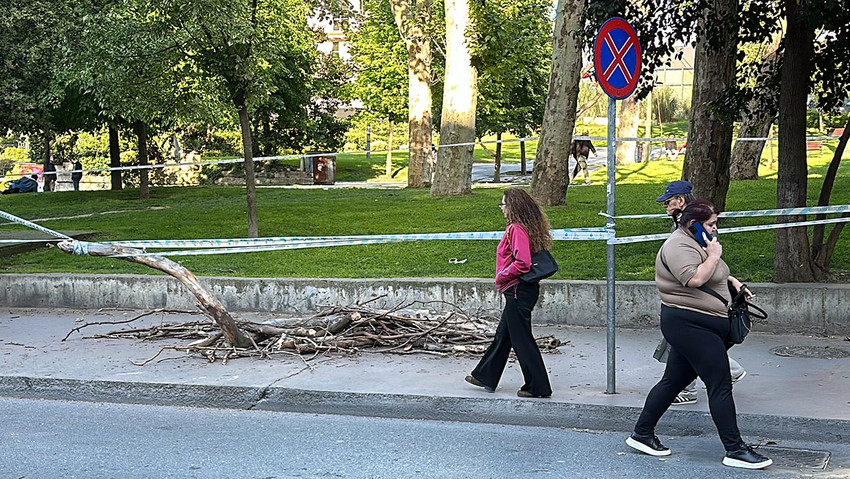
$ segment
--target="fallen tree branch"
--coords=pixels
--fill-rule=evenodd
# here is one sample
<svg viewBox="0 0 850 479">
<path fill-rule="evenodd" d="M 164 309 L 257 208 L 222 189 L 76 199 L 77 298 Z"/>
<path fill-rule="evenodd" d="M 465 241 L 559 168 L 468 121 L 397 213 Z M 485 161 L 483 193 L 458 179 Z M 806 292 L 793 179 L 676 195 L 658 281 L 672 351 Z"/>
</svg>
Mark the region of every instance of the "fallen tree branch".
<svg viewBox="0 0 850 479">
<path fill-rule="evenodd" d="M 95 336 L 101 338 L 161 339 L 166 338 L 202 338 L 183 346 L 167 346 L 145 361 L 132 364 L 143 365 L 155 359 L 166 349 L 199 353 L 212 362 L 220 359 L 225 362 L 238 357 L 255 357 L 268 358 L 276 354 L 297 354 L 306 362 L 305 356 L 329 353 L 357 354 L 362 351 L 402 354 L 419 353 L 445 355 L 478 355 L 484 352 L 495 331 L 495 321 L 472 317 L 457 311 L 426 315 L 419 311 L 408 313 L 397 307 L 390 310 L 376 310 L 357 305 L 352 307 L 335 306 L 307 318 L 290 320 L 286 325 L 237 321 L 238 327 L 247 332 L 250 343 L 249 347 L 236 347 L 229 343 L 221 330 L 209 322 L 166 323 L 150 327 L 116 331 Z M 542 351 L 553 352 L 563 343 L 553 336 L 537 338 L 537 342 Z"/>
</svg>

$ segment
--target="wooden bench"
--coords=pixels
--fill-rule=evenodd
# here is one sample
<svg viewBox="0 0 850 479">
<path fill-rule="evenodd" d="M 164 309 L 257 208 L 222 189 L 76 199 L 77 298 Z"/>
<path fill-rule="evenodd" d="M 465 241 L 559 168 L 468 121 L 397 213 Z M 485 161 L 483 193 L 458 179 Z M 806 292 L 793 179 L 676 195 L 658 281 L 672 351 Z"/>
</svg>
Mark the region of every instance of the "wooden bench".
<svg viewBox="0 0 850 479">
<path fill-rule="evenodd" d="M 841 127 L 843 128 L 834 128 L 830 130 L 829 135 L 830 136 L 839 137 L 843 135 L 844 133 L 845 128 Z"/>
<path fill-rule="evenodd" d="M 822 142 L 820 141 L 807 141 L 806 144 L 806 151 L 816 151 L 821 152 L 822 150 Z"/>
</svg>

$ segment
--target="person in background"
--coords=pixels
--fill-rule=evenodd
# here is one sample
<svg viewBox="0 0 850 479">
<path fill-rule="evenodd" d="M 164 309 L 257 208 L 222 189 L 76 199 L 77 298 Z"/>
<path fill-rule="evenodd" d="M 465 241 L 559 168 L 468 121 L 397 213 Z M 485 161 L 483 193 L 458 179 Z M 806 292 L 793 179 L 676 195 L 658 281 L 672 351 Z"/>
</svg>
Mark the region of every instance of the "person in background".
<svg viewBox="0 0 850 479">
<path fill-rule="evenodd" d="M 80 182 L 83 176 L 83 166 L 80 160 L 78 158 L 73 164 L 73 171 L 71 175 L 73 186 L 74 191 L 79 191 Z"/>
<path fill-rule="evenodd" d="M 570 147 L 571 155 L 576 159 L 576 165 L 570 178 L 570 184 L 573 184 L 576 176 L 582 169 L 584 172 L 585 180 L 585 184 L 590 184 L 589 175 L 589 171 L 587 165 L 587 160 L 591 151 L 596 155 L 596 151 L 590 140 L 573 140 Z M 581 132 L 581 136 L 589 136 L 589 130 L 585 130 Z"/>
<path fill-rule="evenodd" d="M 687 205 L 679 217 L 679 226 L 664 243 L 657 254 L 655 280 L 661 302 L 661 328 L 665 338 L 671 346 L 664 375 L 647 396 L 644 407 L 626 444 L 639 451 L 652 456 L 668 456 L 672 451 L 662 444 L 655 434 L 656 425 L 683 387 L 699 376 L 706 384 L 709 397 L 709 410 L 726 453 L 721 463 L 727 466 L 749 469 L 762 469 L 772 464 L 772 460 L 760 454 L 744 442 L 738 428 L 732 388 L 732 380 L 727 360 L 727 350 L 732 345 L 728 340 L 730 325 L 726 305 L 721 298 L 731 302 L 731 289 L 739 293 L 744 287 L 738 279 L 731 275 L 729 267 L 721 258 L 723 248 L 717 239 L 717 226 L 718 210 L 711 202 L 699 199 Z M 752 293 L 743 289 L 746 299 L 752 299 Z"/>
<path fill-rule="evenodd" d="M 678 219 L 687 205 L 693 201 L 692 186 L 688 181 L 680 180 L 668 184 L 663 195 L 655 201 L 663 203 L 668 216 L 672 219 L 672 225 L 671 232 L 676 231 Z M 696 379 L 683 389 L 674 399 L 672 405 L 688 405 L 697 403 L 698 399 L 696 384 Z M 744 378 L 747 374 L 745 369 L 733 358 L 728 358 L 733 384 Z M 669 345 L 666 340 L 662 338 L 654 353 L 653 357 L 660 362 L 667 363 Z"/>
<path fill-rule="evenodd" d="M 528 398 L 550 398 L 552 391 L 548 374 L 538 346 L 532 334 L 531 315 L 539 295 L 539 282 L 524 282 L 519 277 L 531 269 L 531 257 L 533 253 L 550 247 L 552 241 L 548 219 L 542 209 L 528 193 L 520 189 L 512 188 L 505 191 L 499 206 L 507 221 L 505 232 L 496 250 L 496 273 L 495 282 L 498 291 L 503 294 L 505 305 L 493 340 L 481 359 L 470 375 L 466 376 L 465 381 L 494 393 L 502 375 L 512 347 L 515 352 L 524 378 L 524 384 L 517 392 L 517 396 Z"/>
<path fill-rule="evenodd" d="M 35 173 L 28 177 L 25 176 L 10 183 L 8 188 L 0 193 L 5 194 L 13 194 L 20 193 L 37 192 L 38 187 L 38 183 L 37 181 L 38 177 Z"/>
<path fill-rule="evenodd" d="M 45 192 L 50 191 L 54 191 L 57 177 L 56 168 L 53 162 L 53 157 L 51 156 L 49 160 L 45 162 L 44 167 L 43 174 L 44 184 L 43 188 Z"/>
</svg>

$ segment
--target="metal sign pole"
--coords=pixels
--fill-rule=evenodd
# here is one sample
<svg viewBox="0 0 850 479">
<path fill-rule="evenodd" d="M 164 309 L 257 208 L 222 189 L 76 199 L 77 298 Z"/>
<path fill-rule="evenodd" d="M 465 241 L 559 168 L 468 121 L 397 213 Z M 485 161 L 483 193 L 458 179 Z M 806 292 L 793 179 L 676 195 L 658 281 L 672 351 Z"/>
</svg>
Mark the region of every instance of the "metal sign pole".
<svg viewBox="0 0 850 479">
<path fill-rule="evenodd" d="M 626 98 L 632 94 L 640 78 L 641 60 L 641 47 L 636 33 L 631 25 L 623 18 L 613 17 L 606 21 L 599 29 L 594 45 L 594 69 L 599 84 L 609 97 L 608 113 L 607 148 L 607 231 L 613 235 L 615 228 L 615 217 L 616 129 L 616 100 Z M 616 394 L 615 289 L 615 247 L 612 236 L 607 245 L 607 394 Z"/>
<path fill-rule="evenodd" d="M 607 371 L 607 394 L 616 394 L 616 368 L 615 315 L 615 245 L 609 240 L 607 247 Z M 616 99 L 609 97 L 608 112 L 607 145 L 607 225 L 612 231 L 614 227 L 615 205 L 615 187 L 616 147 L 615 141 L 616 133 Z"/>
</svg>

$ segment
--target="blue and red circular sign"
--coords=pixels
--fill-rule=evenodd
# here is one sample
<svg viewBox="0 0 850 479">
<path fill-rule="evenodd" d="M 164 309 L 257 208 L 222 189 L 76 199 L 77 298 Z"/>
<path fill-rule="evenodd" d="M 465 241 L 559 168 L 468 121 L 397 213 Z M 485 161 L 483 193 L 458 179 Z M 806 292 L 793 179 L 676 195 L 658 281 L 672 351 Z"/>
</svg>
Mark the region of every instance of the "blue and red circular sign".
<svg viewBox="0 0 850 479">
<path fill-rule="evenodd" d="M 623 99 L 632 94 L 638 82 L 641 68 L 641 47 L 634 29 L 624 18 L 614 17 L 605 22 L 600 28 L 594 44 L 594 66 L 598 83 L 609 96 L 615 99 Z"/>
</svg>

